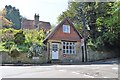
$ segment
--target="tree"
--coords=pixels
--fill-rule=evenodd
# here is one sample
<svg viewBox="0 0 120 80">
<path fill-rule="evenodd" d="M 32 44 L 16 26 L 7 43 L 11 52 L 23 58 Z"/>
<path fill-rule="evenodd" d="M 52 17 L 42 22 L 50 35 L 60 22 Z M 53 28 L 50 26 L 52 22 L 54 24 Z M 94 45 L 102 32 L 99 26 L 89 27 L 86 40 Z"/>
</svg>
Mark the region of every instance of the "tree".
<svg viewBox="0 0 120 80">
<path fill-rule="evenodd" d="M 109 17 L 104 18 L 104 22 L 103 22 L 106 26 L 107 27 L 107 31 L 105 32 L 104 33 L 101 37 L 103 41 L 104 46 L 111 49 L 118 50 L 119 52 L 120 46 L 120 42 L 119 44 L 120 40 L 120 19 L 119 18 L 120 14 L 119 16 L 120 12 L 120 2 L 117 2 L 113 4 L 111 12 L 110 11 L 111 16 Z"/>
<path fill-rule="evenodd" d="M 29 42 L 32 46 L 32 44 L 37 43 L 41 45 L 43 45 L 43 41 L 45 37 L 44 30 L 42 28 L 40 31 L 32 30 L 24 30 L 25 35 L 26 39 L 26 42 Z"/>
<path fill-rule="evenodd" d="M 90 33 L 92 38 L 95 39 L 100 35 L 98 31 L 98 24 L 97 26 L 96 22 L 99 18 L 109 16 L 109 14 L 110 16 L 109 11 L 111 11 L 111 6 L 114 4 L 109 2 L 108 3 L 100 2 L 72 2 L 68 4 L 68 9 L 61 14 L 60 15 L 58 18 L 58 21 L 61 21 L 63 18 L 68 17 L 69 17 L 74 24 L 77 28 L 81 27 L 80 29 L 80 31 L 82 27 L 83 28 L 82 22 L 83 24 L 82 16 L 83 18 L 82 13 L 83 12 L 85 16 L 85 23 L 87 26 L 88 24 L 91 30 Z M 104 29 L 104 26 L 99 26 L 100 28 L 103 27 Z M 110 4 L 112 5 L 109 5 Z"/>
<path fill-rule="evenodd" d="M 5 11 L 6 9 L 5 19 L 6 17 L 9 21 L 13 22 L 13 28 L 16 29 L 20 29 L 21 27 L 21 18 L 20 14 L 19 9 L 15 9 L 17 8 L 10 6 L 12 5 L 6 5 L 4 9 Z"/>
<path fill-rule="evenodd" d="M 68 9 L 60 14 L 58 18 L 58 21 L 61 21 L 63 18 L 68 17 L 69 17 L 79 31 L 82 32 L 82 30 L 84 27 L 82 23 L 85 22 L 84 24 L 86 25 L 85 28 L 87 28 L 87 24 L 89 26 L 90 30 L 90 35 L 91 41 L 94 45 L 95 46 L 97 47 L 95 48 L 105 48 L 106 46 L 107 50 L 109 48 L 113 49 L 114 46 L 115 49 L 119 48 L 119 41 L 120 37 L 119 37 L 120 32 L 120 28 L 119 25 L 120 27 L 119 21 L 120 21 L 118 17 L 120 13 L 119 10 L 120 12 L 119 6 L 120 8 L 120 2 L 72 2 L 68 4 Z M 83 22 L 83 18 L 82 13 L 84 13 L 84 20 Z"/>
</svg>

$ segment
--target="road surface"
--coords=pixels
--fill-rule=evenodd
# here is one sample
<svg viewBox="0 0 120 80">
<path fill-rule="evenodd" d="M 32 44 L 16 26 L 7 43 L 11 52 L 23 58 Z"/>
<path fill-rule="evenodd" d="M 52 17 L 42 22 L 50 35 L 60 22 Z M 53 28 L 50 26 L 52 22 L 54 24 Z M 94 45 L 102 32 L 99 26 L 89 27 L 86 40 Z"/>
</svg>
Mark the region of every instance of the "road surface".
<svg viewBox="0 0 120 80">
<path fill-rule="evenodd" d="M 2 72 L 1 77 L 4 78 L 118 78 L 118 64 L 95 64 L 91 65 L 59 65 L 43 66 L 0 66 L 0 68 Z"/>
</svg>

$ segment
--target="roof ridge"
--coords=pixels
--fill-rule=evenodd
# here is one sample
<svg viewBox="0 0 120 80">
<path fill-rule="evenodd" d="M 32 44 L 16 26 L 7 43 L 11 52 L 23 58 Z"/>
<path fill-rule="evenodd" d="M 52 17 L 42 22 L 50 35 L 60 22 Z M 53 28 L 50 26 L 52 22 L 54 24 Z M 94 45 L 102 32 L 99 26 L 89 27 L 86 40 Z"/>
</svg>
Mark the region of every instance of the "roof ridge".
<svg viewBox="0 0 120 80">
<path fill-rule="evenodd" d="M 23 19 L 26 21 L 33 21 L 35 20 L 27 19 Z M 49 23 L 51 22 L 45 21 L 38 21 L 40 22 Z"/>
</svg>

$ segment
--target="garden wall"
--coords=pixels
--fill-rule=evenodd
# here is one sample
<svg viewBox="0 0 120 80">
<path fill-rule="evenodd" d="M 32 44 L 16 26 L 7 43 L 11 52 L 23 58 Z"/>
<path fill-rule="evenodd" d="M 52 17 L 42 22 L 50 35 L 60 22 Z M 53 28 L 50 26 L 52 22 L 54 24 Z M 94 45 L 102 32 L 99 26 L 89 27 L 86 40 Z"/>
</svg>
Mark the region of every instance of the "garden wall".
<svg viewBox="0 0 120 80">
<path fill-rule="evenodd" d="M 112 58 L 119 57 L 119 53 L 116 52 L 116 53 L 113 51 L 94 51 L 90 49 L 88 51 L 88 58 L 87 56 L 89 62 L 90 61 L 94 61 L 99 60 Z"/>
<path fill-rule="evenodd" d="M 15 63 L 22 63 L 33 64 L 37 64 L 35 63 L 40 64 L 49 62 L 48 61 L 48 57 L 47 52 L 44 52 L 44 54 L 41 58 L 40 56 L 38 60 L 37 58 L 39 57 L 34 57 L 34 60 L 33 58 L 31 59 L 27 57 L 27 53 L 20 53 L 20 56 L 16 58 L 11 58 L 8 54 L 7 52 L 0 52 L 0 63 L 4 64 Z M 88 50 L 88 54 L 87 58 L 88 56 L 88 61 L 93 61 L 105 59 L 112 58 L 120 56 L 119 55 L 111 51 L 94 51 L 90 49 Z"/>
<path fill-rule="evenodd" d="M 5 64 L 14 63 L 22 63 L 33 64 L 40 63 L 38 64 L 47 63 L 47 57 L 44 56 L 48 56 L 47 55 L 46 51 L 42 57 L 40 57 L 28 58 L 27 55 L 27 53 L 20 53 L 20 56 L 16 58 L 12 58 L 12 57 L 8 55 L 8 52 L 0 52 L 0 56 L 2 56 L 2 60 L 1 60 L 3 65 L 4 64 L 7 63 Z"/>
</svg>

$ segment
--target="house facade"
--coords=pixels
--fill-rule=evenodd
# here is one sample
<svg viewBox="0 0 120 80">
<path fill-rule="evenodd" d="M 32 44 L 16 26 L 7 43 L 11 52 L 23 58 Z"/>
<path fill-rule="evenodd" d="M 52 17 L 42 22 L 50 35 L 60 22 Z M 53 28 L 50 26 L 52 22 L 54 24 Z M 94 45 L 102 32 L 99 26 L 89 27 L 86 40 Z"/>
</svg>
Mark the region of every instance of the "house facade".
<svg viewBox="0 0 120 80">
<path fill-rule="evenodd" d="M 54 28 L 54 30 L 52 30 L 50 34 L 45 38 L 44 43 L 47 44 L 47 48 L 48 58 L 49 61 L 53 61 L 56 60 L 54 61 L 67 62 L 77 62 L 82 61 L 82 57 L 81 42 L 82 37 L 81 35 L 75 28 L 71 21 L 70 22 L 69 18 L 65 18 L 59 25 Z"/>
<path fill-rule="evenodd" d="M 43 21 L 39 21 L 39 14 L 35 14 L 34 16 L 34 20 L 24 19 L 22 20 L 21 24 L 21 28 L 24 29 L 38 29 L 36 30 L 44 29 L 44 31 L 49 31 L 51 29 L 51 25 L 50 22 Z"/>
</svg>

